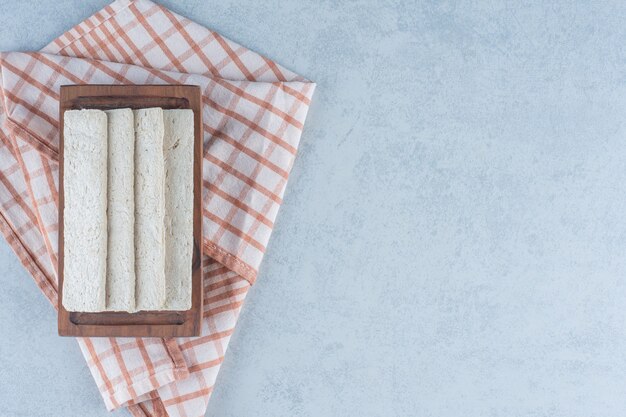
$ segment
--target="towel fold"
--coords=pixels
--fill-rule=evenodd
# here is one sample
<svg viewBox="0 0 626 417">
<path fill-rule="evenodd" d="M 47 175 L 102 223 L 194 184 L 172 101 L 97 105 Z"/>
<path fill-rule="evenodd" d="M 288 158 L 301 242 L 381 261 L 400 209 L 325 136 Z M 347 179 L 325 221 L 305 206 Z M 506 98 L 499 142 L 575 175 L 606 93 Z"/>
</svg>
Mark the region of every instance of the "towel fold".
<svg viewBox="0 0 626 417">
<path fill-rule="evenodd" d="M 201 337 L 168 339 L 148 338 L 80 338 L 78 342 L 108 410 L 126 406 L 134 416 L 203 416 L 240 309 L 250 287 L 254 282 L 281 203 L 315 85 L 270 60 L 148 0 L 118 0 L 54 40 L 40 52 L 29 53 L 13 52 L 0 54 L 0 231 L 51 303 L 56 307 L 57 297 L 59 87 L 68 84 L 192 84 L 201 86 L 203 94 L 204 146 L 203 173 L 203 246 L 204 314 Z"/>
</svg>

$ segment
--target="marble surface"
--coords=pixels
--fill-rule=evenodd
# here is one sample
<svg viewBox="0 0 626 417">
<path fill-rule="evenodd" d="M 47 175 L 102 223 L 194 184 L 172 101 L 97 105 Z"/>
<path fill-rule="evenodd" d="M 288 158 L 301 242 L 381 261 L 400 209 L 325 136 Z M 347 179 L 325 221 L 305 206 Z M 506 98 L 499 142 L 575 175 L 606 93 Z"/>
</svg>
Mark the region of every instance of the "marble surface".
<svg viewBox="0 0 626 417">
<path fill-rule="evenodd" d="M 550 2 L 276 1 L 168 1 L 163 4 L 268 56 L 319 83 L 284 203 L 258 281 L 248 297 L 206 416 L 236 417 L 265 416 L 471 416 L 626 416 L 626 163 L 626 10 L 621 2 Z M 74 340 L 56 337 L 55 313 L 3 241 L 0 245 L 0 416 L 122 416 L 127 411 L 106 412 Z M 58 34 L 105 5 L 107 1 L 0 1 L 0 50 L 37 50 Z"/>
</svg>

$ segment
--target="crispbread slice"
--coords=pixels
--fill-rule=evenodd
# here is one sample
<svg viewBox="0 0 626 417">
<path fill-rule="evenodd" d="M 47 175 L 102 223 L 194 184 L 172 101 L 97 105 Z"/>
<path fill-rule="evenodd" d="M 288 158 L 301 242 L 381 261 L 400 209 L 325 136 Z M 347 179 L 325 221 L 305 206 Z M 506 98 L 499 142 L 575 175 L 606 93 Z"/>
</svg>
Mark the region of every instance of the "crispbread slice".
<svg viewBox="0 0 626 417">
<path fill-rule="evenodd" d="M 92 312 L 105 310 L 105 300 L 107 241 L 107 115 L 101 110 L 71 110 L 64 113 L 64 173 L 63 177 L 64 197 L 64 251 L 63 306 L 69 311 Z"/>
<path fill-rule="evenodd" d="M 134 208 L 134 188 L 135 166 L 134 159 L 135 149 L 134 117 L 132 109 L 118 109 L 106 111 L 108 122 L 108 187 L 107 191 L 108 201 L 107 217 L 108 223 L 108 248 L 106 282 L 106 309 L 110 311 L 125 311 L 132 312 L 135 308 L 135 289 Z"/>
<path fill-rule="evenodd" d="M 164 126 L 165 186 L 165 272 L 166 294 L 165 310 L 187 310 L 191 308 L 192 259 L 193 253 L 193 163 L 194 135 L 194 115 L 192 110 L 163 110 Z"/>
<path fill-rule="evenodd" d="M 165 305 L 165 289 L 164 266 L 165 262 L 164 241 L 164 167 L 163 144 L 163 111 L 159 108 L 134 110 L 135 124 L 135 267 L 136 275 L 135 296 L 136 310 L 159 310 Z"/>
</svg>

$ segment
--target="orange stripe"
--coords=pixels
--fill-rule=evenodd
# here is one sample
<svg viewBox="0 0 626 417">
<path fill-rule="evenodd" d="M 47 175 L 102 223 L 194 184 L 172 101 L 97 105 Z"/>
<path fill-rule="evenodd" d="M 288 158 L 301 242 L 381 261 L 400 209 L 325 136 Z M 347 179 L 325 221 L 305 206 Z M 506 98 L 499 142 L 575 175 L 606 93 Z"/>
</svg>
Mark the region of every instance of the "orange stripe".
<svg viewBox="0 0 626 417">
<path fill-rule="evenodd" d="M 82 339 L 86 346 L 89 354 L 92 360 L 93 364 L 95 364 L 101 378 L 107 391 L 107 393 L 111 393 L 113 389 L 112 385 L 110 381 L 107 376 L 106 372 L 104 369 L 103 364 L 99 361 L 93 345 L 89 338 L 84 338 Z M 110 398 L 116 408 L 119 405 L 112 394 Z"/>
<path fill-rule="evenodd" d="M 132 386 L 133 381 L 129 374 L 128 370 L 126 366 L 120 350 L 119 346 L 117 342 L 113 337 L 109 337 L 109 341 L 113 347 L 113 351 L 115 355 L 116 361 L 117 362 L 123 377 L 127 386 L 126 387 L 129 391 L 131 397 L 136 397 L 137 395 L 135 391 Z"/>
<path fill-rule="evenodd" d="M 174 67 L 173 64 L 166 59 L 156 58 L 160 61 L 156 64 L 158 68 L 176 72 L 183 74 Z M 153 40 L 147 43 L 141 48 L 141 53 L 146 54 L 156 47 L 158 47 L 157 39 L 151 39 Z M 163 39 L 165 43 L 165 41 L 178 32 L 175 27 L 172 26 L 164 32 L 160 34 L 160 39 Z M 178 61 L 182 63 L 182 61 L 179 57 Z M 166 65 L 162 68 L 161 65 Z M 158 5 L 154 6 L 158 8 Z"/>
<path fill-rule="evenodd" d="M 112 34 L 106 26 L 107 25 L 101 25 L 100 27 L 105 37 L 105 42 L 110 42 L 115 48 L 122 57 L 123 61 L 128 64 L 132 64 L 132 61 L 129 55 L 119 42 L 117 37 L 112 35 Z"/>
<path fill-rule="evenodd" d="M 24 135 L 23 139 L 26 144 L 19 147 L 18 152 L 27 152 L 32 148 L 33 148 L 40 153 L 54 161 L 58 161 L 58 151 L 54 149 L 42 138 L 41 138 L 26 128 L 9 120 L 4 123 L 7 123 L 9 129 L 13 130 L 14 134 L 19 135 Z"/>
<path fill-rule="evenodd" d="M 39 168 L 33 171 L 30 171 L 29 173 L 31 177 L 38 177 L 44 174 L 44 168 L 42 167 Z"/>
<path fill-rule="evenodd" d="M 83 54 L 79 57 L 84 58 L 89 57 L 93 59 L 100 59 L 100 55 L 96 52 L 95 47 L 89 42 L 87 40 L 84 36 L 80 36 L 78 40 L 83 47 L 84 47 L 87 52 L 88 55 Z M 93 36 L 93 31 L 91 31 L 91 32 Z"/>
<path fill-rule="evenodd" d="M 96 27 L 96 24 L 93 22 L 96 15 L 94 15 L 89 18 L 81 23 L 78 27 L 81 27 L 81 29 L 83 25 L 87 26 L 87 30 L 89 31 L 95 27 Z"/>
<path fill-rule="evenodd" d="M 238 171 L 233 167 L 226 164 L 222 161 L 207 153 L 204 158 L 220 168 L 225 170 L 232 175 L 249 186 L 253 188 L 257 191 L 278 204 L 282 204 L 282 198 L 271 191 L 251 178 L 242 173 Z"/>
<path fill-rule="evenodd" d="M 192 348 L 196 346 L 200 346 L 208 342 L 221 339 L 232 335 L 234 331 L 234 327 L 230 329 L 222 332 L 212 333 L 210 335 L 196 338 L 194 338 L 180 345 L 181 350 L 186 350 Z"/>
<path fill-rule="evenodd" d="M 0 171 L 0 180 L 7 190 L 12 197 L 17 203 L 24 211 L 27 216 L 32 223 L 36 224 L 38 223 L 36 218 L 31 211 L 31 209 L 28 205 L 20 196 L 20 194 L 15 188 L 8 178 L 4 174 L 4 173 Z"/>
<path fill-rule="evenodd" d="M 196 372 L 213 367 L 218 366 L 223 362 L 224 358 L 225 357 L 221 356 L 220 357 L 214 360 L 194 365 L 190 367 L 189 366 L 189 371 L 192 372 Z"/>
<path fill-rule="evenodd" d="M 127 43 L 135 53 L 144 65 L 143 70 L 147 71 L 151 74 L 167 83 L 174 84 L 178 84 L 180 81 L 167 75 L 161 71 L 151 68 L 149 63 L 142 60 L 143 55 L 133 43 L 128 38 Z M 114 44 L 115 47 L 123 57 L 125 63 L 135 65 L 129 54 L 125 50 L 114 35 L 103 25 L 101 27 L 104 33 L 106 30 L 106 40 Z M 125 38 L 125 34 L 124 32 L 122 37 Z M 118 24 L 117 28 L 121 29 Z"/>
<path fill-rule="evenodd" d="M 34 103 L 32 107 L 39 109 L 41 108 L 47 97 L 45 93 L 40 90 L 37 99 Z M 46 87 L 51 88 L 56 83 L 60 76 L 60 73 L 56 72 L 53 72 L 46 82 Z M 31 112 L 25 119 L 20 122 L 25 126 L 30 126 L 31 122 L 35 117 L 35 114 Z M 46 138 L 40 138 L 43 139 L 48 139 L 48 141 L 44 140 L 40 141 L 46 143 L 51 143 L 55 135 L 56 131 L 54 130 L 50 130 Z M 15 91 L 14 95 L 18 96 L 20 91 Z M 38 62 L 34 58 L 32 62 Z M 56 117 L 54 117 L 55 123 L 56 121 Z"/>
<path fill-rule="evenodd" d="M 68 45 L 75 57 L 79 57 L 84 55 L 83 54 L 78 47 L 77 48 L 76 42 L 72 42 L 72 43 Z"/>
<path fill-rule="evenodd" d="M 121 37 L 131 49 L 137 58 L 144 67 L 149 67 L 151 66 L 149 62 L 133 41 L 129 37 L 124 29 L 120 27 L 119 23 L 115 19 L 111 19 L 110 21 L 115 31 L 115 34 Z M 135 64 L 132 60 L 131 62 Z"/>
<path fill-rule="evenodd" d="M 266 158 L 262 155 L 254 151 L 237 140 L 236 140 L 220 130 L 217 130 L 205 123 L 204 124 L 204 128 L 211 136 L 219 138 L 223 140 L 238 150 L 244 153 L 280 176 L 284 178 L 288 178 L 288 172 L 283 169 Z"/>
<path fill-rule="evenodd" d="M 26 80 L 20 77 L 18 83 L 17 81 L 11 90 L 15 96 L 19 96 L 20 93 L 22 89 L 26 84 Z M 30 57 L 28 64 L 25 66 L 24 71 L 27 72 L 32 72 L 37 64 L 37 60 L 32 57 Z M 8 107 L 6 107 L 7 112 L 8 112 Z M 9 117 L 7 113 L 7 119 Z"/>
<path fill-rule="evenodd" d="M 228 173 L 223 170 L 218 173 L 216 177 L 212 179 L 212 186 L 219 187 L 226 177 Z M 211 241 L 219 242 L 226 229 L 223 226 L 219 226 L 217 232 L 210 237 Z M 230 154 L 225 163 L 229 165 L 234 165 L 238 155 L 236 148 L 230 151 Z M 231 95 L 228 101 L 228 108 L 235 108 L 241 99 L 241 97 L 236 95 Z M 215 194 L 208 193 L 203 199 L 203 205 L 207 208 L 210 204 L 214 195 Z M 226 115 L 222 115 L 218 124 L 217 124 L 220 128 L 225 126 L 228 119 Z M 241 141 L 246 141 L 243 137 Z M 230 265 L 223 263 L 225 265 L 230 267 Z"/>
<path fill-rule="evenodd" d="M 251 102 L 277 115 L 295 127 L 301 130 L 303 129 L 303 124 L 290 115 L 284 112 L 278 108 L 274 106 L 269 102 L 260 99 L 252 95 L 247 93 L 242 89 L 232 85 L 229 81 L 217 78 L 213 81 L 234 93 L 241 96 Z"/>
<path fill-rule="evenodd" d="M 233 303 L 205 311 L 203 316 L 208 317 L 216 315 L 227 311 L 234 310 L 238 309 L 243 303 L 243 301 L 239 301 Z"/>
<path fill-rule="evenodd" d="M 244 232 L 205 209 L 203 209 L 203 214 L 209 219 L 223 228 L 227 230 L 244 241 L 257 249 L 262 252 L 265 252 L 265 247 L 259 242 L 255 239 Z"/>
<path fill-rule="evenodd" d="M 22 239 L 23 235 L 17 232 L 14 225 L 7 219 L 2 211 L 0 211 L 0 227 L 7 241 L 18 255 L 22 263 L 28 270 L 35 280 L 38 286 L 44 293 L 56 310 L 57 308 L 57 282 L 49 276 L 40 262 L 39 257 L 34 254 L 30 248 Z"/>
<path fill-rule="evenodd" d="M 231 58 L 227 55 L 219 62 L 215 65 L 218 70 L 219 71 L 223 70 L 226 67 L 232 64 L 233 62 Z M 239 51 L 244 51 L 247 49 L 243 47 L 239 47 L 236 52 L 234 53 L 238 55 Z M 215 32 L 209 32 L 211 38 L 217 41 L 215 38 Z M 256 76 L 255 79 L 256 81 Z"/>
<path fill-rule="evenodd" d="M 246 204 L 243 201 L 233 197 L 207 181 L 203 181 L 204 186 L 212 192 L 241 210 L 250 215 L 262 223 L 271 228 L 273 227 L 273 223 L 262 214 Z"/>
<path fill-rule="evenodd" d="M 29 222 L 28 223 L 24 225 L 17 230 L 20 235 L 22 230 L 29 231 L 34 229 L 36 233 L 36 226 Z M 41 246 L 37 252 L 34 253 L 38 258 L 47 254 L 47 250 L 45 246 Z"/>
<path fill-rule="evenodd" d="M 146 349 L 146 346 L 141 338 L 137 338 L 136 341 L 138 349 L 146 365 L 149 374 L 149 378 L 151 383 L 154 388 L 158 388 L 159 384 L 154 375 L 155 373 L 155 368 L 153 363 Z"/>
<path fill-rule="evenodd" d="M 39 206 L 35 204 L 34 216 L 36 217 L 36 222 L 38 224 L 49 256 L 56 273 L 56 268 L 58 268 L 58 259 L 56 255 L 56 250 L 53 246 L 48 233 L 45 233 L 46 227 L 39 211 Z M 35 200 L 35 195 L 32 186 L 32 179 L 31 175 L 28 171 L 21 152 L 17 152 L 15 156 L 23 168 L 23 172 L 25 179 L 27 191 L 34 202 Z M 56 206 L 56 199 L 55 204 Z"/>
<path fill-rule="evenodd" d="M 293 155 L 296 155 L 297 149 L 279 137 L 275 135 L 236 112 L 225 108 L 212 100 L 209 97 L 203 96 L 203 101 L 213 109 L 234 119 L 245 125 L 283 148 Z"/>
<path fill-rule="evenodd" d="M 151 416 L 148 412 L 146 415 L 148 417 L 169 417 L 169 415 L 166 410 L 160 397 L 157 396 L 153 401 L 154 410 L 155 416 Z"/>
<path fill-rule="evenodd" d="M 7 201 L 2 202 L 1 205 L 2 209 L 3 209 L 8 212 L 14 207 L 18 205 L 18 201 L 15 197 L 16 196 L 12 196 L 13 198 Z M 24 193 L 20 193 L 19 197 L 25 199 Z"/>
<path fill-rule="evenodd" d="M 279 193 L 285 188 L 287 180 L 283 179 L 277 183 L 274 190 L 275 193 Z M 301 104 L 300 102 L 294 100 L 288 111 L 289 114 L 293 114 L 297 111 Z M 260 224 L 257 219 L 248 230 L 249 234 L 255 235 L 261 223 Z M 272 206 L 271 202 L 266 201 L 262 208 L 262 212 L 265 217 L 268 214 Z M 287 128 L 287 123 L 284 121 L 277 132 L 278 135 L 283 135 Z M 243 189 L 238 198 L 239 199 L 244 200 L 248 195 Z M 260 171 L 260 167 L 255 167 L 254 173 L 251 175 L 256 177 Z M 240 247 L 237 251 L 236 256 L 241 256 L 244 247 Z M 265 151 L 268 155 L 273 151 L 272 147 L 270 146 Z M 309 84 L 305 86 L 305 92 L 308 91 Z M 225 219 L 230 220 L 230 216 Z"/>
<path fill-rule="evenodd" d="M 86 32 L 84 28 L 83 30 L 82 24 L 80 24 L 73 28 L 74 31 L 78 33 L 78 35 L 82 37 L 85 33 Z M 89 20 L 86 20 L 86 22 L 89 22 Z"/>
<path fill-rule="evenodd" d="M 14 163 L 8 168 L 3 170 L 4 174 L 8 177 L 12 175 L 12 174 L 16 172 L 20 169 L 20 165 L 18 163 Z"/>
<path fill-rule="evenodd" d="M 97 68 L 96 67 L 92 65 L 93 66 L 89 66 L 89 68 L 82 76 L 84 80 L 83 83 L 89 83 L 93 77 L 96 72 L 97 72 Z"/>
<path fill-rule="evenodd" d="M 85 82 L 78 77 L 68 71 L 64 68 L 52 61 L 47 58 L 42 54 L 34 53 L 31 55 L 40 62 L 46 65 L 52 69 L 61 73 L 64 77 L 73 82 L 77 84 L 81 84 Z"/>
<path fill-rule="evenodd" d="M 205 273 L 205 279 L 208 278 L 214 277 L 227 274 L 230 270 L 223 266 L 221 266 L 213 270 L 206 272 Z M 211 259 L 209 258 L 207 257 L 207 259 Z"/>
<path fill-rule="evenodd" d="M 37 87 L 49 96 L 55 100 L 59 100 L 59 95 L 53 90 L 46 85 L 40 82 L 31 76 L 27 73 L 14 66 L 7 61 L 3 61 L 3 66 L 24 80 Z"/>
<path fill-rule="evenodd" d="M 96 23 L 100 23 L 105 20 L 104 16 L 104 13 L 106 10 L 107 9 L 102 9 L 90 17 L 88 21 L 94 20 L 95 21 L 99 21 Z"/>
<path fill-rule="evenodd" d="M 167 46 L 163 40 L 147 21 L 147 20 L 139 11 L 136 6 L 136 3 L 132 3 L 129 8 L 131 11 L 146 30 L 169 59 L 177 70 L 184 73 L 187 72 L 185 68 L 172 52 Z"/>
<path fill-rule="evenodd" d="M 246 146 L 254 130 L 248 128 L 238 141 L 241 145 Z M 255 124 L 259 123 L 267 112 L 262 107 L 258 108 L 254 117 L 251 121 Z M 224 218 L 225 223 L 231 223 L 237 213 L 237 207 L 231 206 L 227 214 Z M 246 197 L 252 189 L 243 187 L 235 198 L 237 200 L 245 201 Z M 268 146 L 264 152 L 263 157 L 268 159 L 277 145 L 273 143 Z M 255 164 L 253 172 L 250 176 L 256 180 L 262 169 L 262 164 Z M 264 98 L 265 102 L 275 95 L 277 88 L 273 85 L 267 92 Z M 210 238 L 215 241 L 219 241 L 226 230 L 221 228 Z M 237 158 L 237 152 L 231 152 L 231 154 L 226 162 L 230 164 L 234 164 Z M 219 187 L 225 177 L 225 173 L 221 173 L 215 181 L 215 185 Z M 238 253 L 241 253 L 245 248 L 245 246 L 239 246 Z M 208 206 L 210 202 L 210 194 L 205 204 Z M 288 125 L 284 120 L 283 125 Z M 237 94 L 235 97 L 239 97 Z"/>
<path fill-rule="evenodd" d="M 52 195 L 51 196 L 54 200 L 56 209 L 58 207 L 55 201 L 58 201 L 58 194 L 52 172 L 52 169 L 47 159 L 38 155 L 47 180 L 49 189 Z M 50 77 L 46 85 L 46 89 L 51 89 L 60 75 L 57 71 L 52 77 Z M 38 108 L 42 105 L 45 98 L 45 94 L 41 94 L 34 106 Z M 50 249 L 50 254 L 53 265 L 57 266 L 57 258 L 54 250 Z M 47 243 L 50 245 L 48 233 L 43 233 Z M 41 226 L 42 230 L 46 230 L 42 221 Z M 30 119 L 26 121 L 25 125 L 30 125 Z M 38 213 L 39 211 L 39 206 L 35 206 Z M 38 217 L 41 221 L 41 216 Z M 34 198 L 34 191 L 33 196 Z"/>
<path fill-rule="evenodd" d="M 241 71 L 248 81 L 255 81 L 255 79 L 251 72 L 250 72 L 240 59 L 238 55 L 233 51 L 225 40 L 216 32 L 212 32 L 216 40 L 224 50 L 230 58 Z"/>
<path fill-rule="evenodd" d="M 98 360 L 103 362 L 110 357 L 115 355 L 115 349 L 112 344 L 111 347 L 102 352 L 98 353 Z M 131 341 L 120 346 L 126 350 L 129 348 L 137 348 L 137 341 Z M 122 374 L 119 376 L 112 379 L 111 382 L 114 385 L 118 384 L 123 378 Z"/>
<path fill-rule="evenodd" d="M 103 8 L 101 12 L 106 12 L 106 16 L 105 18 L 103 13 L 102 21 L 106 21 L 105 20 L 110 18 L 114 13 L 115 11 L 111 5 L 112 4 L 110 4 Z"/>
<path fill-rule="evenodd" d="M 201 51 L 214 40 L 213 36 L 209 33 L 208 35 L 198 42 L 196 42 L 200 51 Z M 179 60 L 184 63 L 191 57 L 198 52 L 191 48 L 179 55 Z M 218 73 L 214 77 L 221 77 L 218 66 L 211 63 L 211 64 L 215 69 Z M 210 72 L 203 72 L 200 74 L 207 76 L 213 75 Z"/>
<path fill-rule="evenodd" d="M 288 94 L 298 99 L 302 102 L 307 105 L 310 105 L 311 102 L 310 99 L 300 92 L 294 89 L 283 83 L 279 83 L 279 87 Z"/>
<path fill-rule="evenodd" d="M 265 57 L 261 57 L 267 64 L 275 75 L 279 81 L 286 81 L 285 77 L 284 76 L 278 67 L 274 62 L 270 60 Z"/>
<path fill-rule="evenodd" d="M 24 206 L 20 205 L 23 212 L 29 220 L 16 230 L 14 226 L 5 216 L 0 210 L 0 227 L 4 235 L 23 265 L 30 272 L 38 286 L 56 309 L 57 289 L 57 282 L 46 272 L 46 268 L 40 263 L 40 256 L 48 252 L 44 243 L 38 250 L 35 254 L 29 245 L 21 239 L 23 235 L 27 232 L 34 229 L 37 235 L 41 237 L 41 233 L 36 228 L 37 221 L 32 220 L 35 216 L 28 205 Z M 17 166 L 24 169 L 16 158 L 10 169 L 0 172 L 0 181 L 6 182 L 7 189 L 13 200 L 19 204 L 23 200 L 9 181 L 8 176 L 15 172 L 14 167 Z M 15 145 L 7 136 L 0 132 L 0 141 L 5 145 L 4 148 L 12 157 L 17 158 L 17 151 Z M 3 94 L 0 90 L 0 98 Z"/>
<path fill-rule="evenodd" d="M 27 222 L 19 228 L 18 227 L 17 231 L 20 235 L 24 235 L 27 233 L 32 230 L 36 230 L 36 226 L 31 223 L 32 222 Z M 42 246 L 35 254 L 37 257 L 47 255 L 48 251 L 45 246 Z"/>
<path fill-rule="evenodd" d="M 185 410 L 185 408 L 181 403 L 177 403 L 176 406 L 177 413 L 172 413 L 179 417 L 189 417 Z M 174 398 L 178 398 L 180 397 L 180 393 L 177 387 L 177 384 L 170 384 L 170 391 L 171 391 L 170 395 Z M 163 404 L 165 408 L 165 403 L 163 403 Z"/>
<path fill-rule="evenodd" d="M 168 407 L 169 406 L 178 404 L 183 402 L 210 394 L 212 390 L 212 387 L 207 387 L 184 395 L 178 396 L 169 400 L 163 401 L 164 406 Z"/>
<path fill-rule="evenodd" d="M 215 77 L 219 77 L 219 72 L 212 63 L 206 55 L 202 50 L 202 49 L 189 34 L 184 27 L 180 22 L 171 12 L 171 11 L 164 7 L 162 7 L 162 10 L 165 15 L 170 21 L 187 42 L 191 48 L 205 65 L 211 74 Z"/>
<path fill-rule="evenodd" d="M 45 158 L 41 158 L 49 188 L 52 194 L 53 201 L 54 201 L 56 207 L 56 203 L 59 199 L 57 188 L 55 183 L 51 165 L 49 163 Z"/>
<path fill-rule="evenodd" d="M 93 37 L 95 41 L 104 53 L 108 60 L 112 62 L 117 62 L 118 60 L 112 52 L 108 46 L 108 43 L 101 38 L 100 37 L 95 29 L 90 32 L 90 33 L 92 37 Z M 104 31 L 103 34 L 104 36 Z"/>
<path fill-rule="evenodd" d="M 93 60 L 89 63 L 101 71 L 113 78 L 122 83 L 134 84 L 132 81 L 118 73 L 115 72 L 109 68 L 104 64 L 101 61 Z"/>
<path fill-rule="evenodd" d="M 245 272 L 249 272 L 250 274 L 254 274 L 254 270 L 252 267 L 241 260 L 236 258 L 231 254 L 204 236 L 202 245 L 203 253 L 207 255 L 204 258 L 215 264 L 220 264 L 229 269 L 230 274 L 236 274 L 244 278 L 243 272 L 235 271 L 236 269 L 240 268 Z M 210 281 L 210 278 L 205 278 L 204 282 Z"/>
<path fill-rule="evenodd" d="M 6 96 L 14 102 L 21 105 L 39 117 L 47 122 L 56 129 L 58 129 L 58 121 L 52 118 L 47 114 L 42 111 L 38 108 L 33 106 L 27 102 L 11 93 L 10 91 L 5 91 Z"/>
<path fill-rule="evenodd" d="M 162 71 L 151 68 L 143 68 L 147 71 L 152 74 L 156 77 L 159 78 L 168 83 L 174 84 L 178 84 L 181 83 L 180 80 L 171 77 L 166 74 Z"/>
<path fill-rule="evenodd" d="M 247 293 L 249 287 L 239 287 L 241 288 L 232 289 L 223 293 L 221 293 L 211 297 L 206 297 L 204 301 L 207 305 L 211 303 L 217 303 L 236 296 Z"/>
</svg>

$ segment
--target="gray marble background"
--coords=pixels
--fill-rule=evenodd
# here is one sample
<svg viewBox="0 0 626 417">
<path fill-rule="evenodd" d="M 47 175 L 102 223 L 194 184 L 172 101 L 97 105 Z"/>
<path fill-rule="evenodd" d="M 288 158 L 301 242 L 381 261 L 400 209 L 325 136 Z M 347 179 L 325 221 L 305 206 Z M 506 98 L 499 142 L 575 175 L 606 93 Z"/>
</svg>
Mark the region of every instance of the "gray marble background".
<svg viewBox="0 0 626 417">
<path fill-rule="evenodd" d="M 273 59 L 319 83 L 284 203 L 258 280 L 244 308 L 206 415 L 210 416 L 347 416 L 468 416 L 626 416 L 626 85 L 626 6 L 620 1 L 492 2 L 332 1 L 168 1 L 163 4 Z M 56 315 L 4 242 L 0 243 L 0 416 L 108 416 L 74 340 L 56 337 Z M 57 35 L 105 5 L 108 1 L 0 1 L 0 50 L 31 50 L 40 48 Z"/>
</svg>

